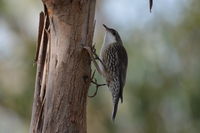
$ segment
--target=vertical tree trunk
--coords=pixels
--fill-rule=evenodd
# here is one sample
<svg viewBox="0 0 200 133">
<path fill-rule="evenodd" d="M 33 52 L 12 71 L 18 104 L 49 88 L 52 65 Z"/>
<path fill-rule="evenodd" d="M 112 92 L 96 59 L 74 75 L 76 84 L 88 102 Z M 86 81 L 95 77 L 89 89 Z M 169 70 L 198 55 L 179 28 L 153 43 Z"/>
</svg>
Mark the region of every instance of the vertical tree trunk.
<svg viewBox="0 0 200 133">
<path fill-rule="evenodd" d="M 86 122 L 86 110 L 87 94 L 90 82 L 91 68 L 91 62 L 88 52 L 82 47 L 87 46 L 91 46 L 93 37 L 94 28 L 95 0 L 43 0 L 45 7 L 45 12 L 40 14 L 40 21 L 37 54 L 36 52 L 37 70 L 34 99 L 32 114 L 30 133 L 87 133 Z"/>
</svg>

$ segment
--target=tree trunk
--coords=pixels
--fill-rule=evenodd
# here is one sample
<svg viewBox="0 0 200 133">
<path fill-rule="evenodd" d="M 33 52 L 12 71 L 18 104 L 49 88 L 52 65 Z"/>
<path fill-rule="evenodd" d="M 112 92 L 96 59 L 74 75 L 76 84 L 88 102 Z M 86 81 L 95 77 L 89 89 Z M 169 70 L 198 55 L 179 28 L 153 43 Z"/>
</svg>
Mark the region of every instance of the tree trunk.
<svg viewBox="0 0 200 133">
<path fill-rule="evenodd" d="M 34 98 L 31 123 L 30 129 L 30 133 L 87 133 L 86 122 L 86 110 L 87 94 L 91 79 L 90 80 L 91 72 L 91 62 L 89 54 L 84 48 L 84 46 L 92 47 L 92 43 L 94 28 L 95 0 L 43 0 L 45 11 L 40 13 L 40 19 L 37 50 L 36 55 L 37 69 Z"/>
</svg>

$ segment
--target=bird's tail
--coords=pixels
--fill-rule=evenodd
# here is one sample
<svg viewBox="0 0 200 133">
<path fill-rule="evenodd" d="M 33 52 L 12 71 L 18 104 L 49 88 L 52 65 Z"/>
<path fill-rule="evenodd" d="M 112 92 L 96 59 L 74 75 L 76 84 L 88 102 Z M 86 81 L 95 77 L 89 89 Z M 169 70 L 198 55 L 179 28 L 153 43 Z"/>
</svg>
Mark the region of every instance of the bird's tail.
<svg viewBox="0 0 200 133">
<path fill-rule="evenodd" d="M 115 102 L 114 100 L 114 105 L 112 115 L 112 120 L 114 123 L 115 118 L 117 113 L 118 107 L 119 98 L 117 98 Z"/>
</svg>

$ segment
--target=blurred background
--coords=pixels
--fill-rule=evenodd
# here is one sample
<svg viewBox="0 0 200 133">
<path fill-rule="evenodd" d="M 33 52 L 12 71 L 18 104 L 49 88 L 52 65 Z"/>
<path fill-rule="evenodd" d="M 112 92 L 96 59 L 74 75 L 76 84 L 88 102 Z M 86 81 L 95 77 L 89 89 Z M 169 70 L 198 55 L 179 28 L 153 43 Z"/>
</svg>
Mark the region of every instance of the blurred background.
<svg viewBox="0 0 200 133">
<path fill-rule="evenodd" d="M 124 103 L 119 105 L 117 117 L 113 125 L 111 118 L 112 108 L 111 95 L 106 87 L 99 89 L 98 95 L 92 99 L 88 99 L 87 113 L 88 127 L 88 133 L 190 133 L 199 133 L 200 129 L 200 27 L 200 0 L 155 0 L 152 13 L 149 12 L 149 0 L 97 0 L 96 15 L 96 26 L 94 42 L 99 53 L 104 35 L 103 23 L 116 29 L 121 35 L 124 45 L 128 52 L 129 60 L 126 86 L 124 89 Z M 40 0 L 22 0 L 18 1 L 8 0 L 0 0 L 0 133 L 27 133 L 29 128 L 34 88 L 36 66 L 32 65 L 36 46 L 39 12 L 44 9 Z M 95 91 L 95 86 L 90 86 L 89 96 Z M 96 73 L 99 83 L 105 83 L 105 81 Z"/>
</svg>

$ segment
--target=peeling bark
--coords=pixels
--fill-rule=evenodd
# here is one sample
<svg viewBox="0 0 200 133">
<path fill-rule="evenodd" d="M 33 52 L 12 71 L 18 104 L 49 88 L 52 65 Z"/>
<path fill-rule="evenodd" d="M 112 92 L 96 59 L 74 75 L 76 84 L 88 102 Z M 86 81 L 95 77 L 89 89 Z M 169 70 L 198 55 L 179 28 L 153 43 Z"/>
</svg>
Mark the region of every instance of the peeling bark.
<svg viewBox="0 0 200 133">
<path fill-rule="evenodd" d="M 86 110 L 87 94 L 90 82 L 91 70 L 91 61 L 88 52 L 83 48 L 86 46 L 91 48 L 92 43 L 94 28 L 95 0 L 43 0 L 45 11 L 40 14 L 40 18 L 38 38 L 38 43 L 35 60 L 37 63 L 37 69 L 36 78 L 34 99 L 31 122 L 30 133 L 87 133 L 86 122 Z"/>
</svg>

